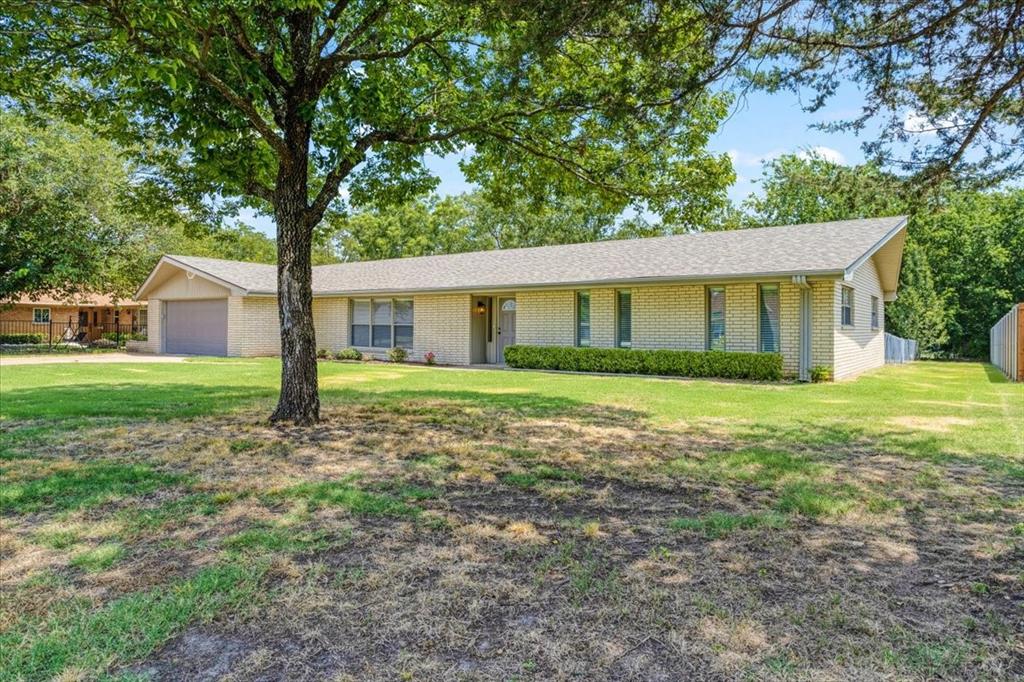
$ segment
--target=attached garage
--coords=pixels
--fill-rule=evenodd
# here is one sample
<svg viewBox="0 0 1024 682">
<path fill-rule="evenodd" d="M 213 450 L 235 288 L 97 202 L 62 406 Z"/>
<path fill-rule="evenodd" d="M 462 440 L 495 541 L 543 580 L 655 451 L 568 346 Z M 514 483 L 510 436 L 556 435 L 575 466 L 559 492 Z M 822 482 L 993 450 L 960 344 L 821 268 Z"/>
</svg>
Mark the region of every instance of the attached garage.
<svg viewBox="0 0 1024 682">
<path fill-rule="evenodd" d="M 176 301 L 165 301 L 164 338 L 164 352 L 171 354 L 185 354 L 223 356 L 227 356 L 228 312 L 228 299 Z"/>
</svg>

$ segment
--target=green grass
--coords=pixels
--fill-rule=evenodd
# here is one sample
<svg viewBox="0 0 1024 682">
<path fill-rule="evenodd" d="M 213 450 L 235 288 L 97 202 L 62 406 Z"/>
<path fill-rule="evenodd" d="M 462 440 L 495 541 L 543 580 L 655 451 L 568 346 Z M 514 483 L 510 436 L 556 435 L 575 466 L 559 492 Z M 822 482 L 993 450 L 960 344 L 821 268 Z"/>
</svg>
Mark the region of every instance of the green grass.
<svg viewBox="0 0 1024 682">
<path fill-rule="evenodd" d="M 512 409 L 526 417 L 567 415 L 595 405 L 606 409 L 606 418 L 647 418 L 660 423 L 719 429 L 771 449 L 774 445 L 820 447 L 854 444 L 865 439 L 881 439 L 889 449 L 938 461 L 950 456 L 974 456 L 1006 468 L 1007 472 L 1024 478 L 1024 441 L 1019 420 L 1010 418 L 1024 410 L 1024 386 L 1009 383 L 991 366 L 974 363 L 921 362 L 909 365 L 888 366 L 852 381 L 832 384 L 765 385 L 695 380 L 666 380 L 630 377 L 595 377 L 524 372 L 448 371 L 414 366 L 320 363 L 322 399 L 325 405 L 354 401 L 385 402 L 448 400 L 488 408 Z M 174 364 L 109 364 L 100 373 L 86 366 L 62 365 L 4 367 L 0 417 L 7 419 L 61 419 L 63 428 L 105 420 L 186 418 L 228 413 L 242 409 L 271 410 L 279 382 L 280 363 L 273 359 L 206 359 Z M 916 428 L 909 417 L 928 427 L 930 420 L 939 420 L 934 428 Z M 953 413 L 961 422 L 942 424 Z M 233 446 L 243 453 L 250 443 Z"/>
<path fill-rule="evenodd" d="M 538 485 L 543 481 L 579 482 L 583 481 L 583 476 L 577 472 L 546 465 L 536 465 L 526 472 L 505 474 L 502 479 L 506 484 L 524 488 L 530 488 Z"/>
<path fill-rule="evenodd" d="M 328 532 L 321 529 L 311 530 L 298 530 L 289 528 L 257 527 L 242 531 L 225 539 L 223 545 L 225 549 L 257 553 L 297 553 L 319 551 L 329 548 L 334 544 Z"/>
<path fill-rule="evenodd" d="M 78 553 L 71 558 L 69 564 L 84 571 L 94 573 L 108 569 L 120 560 L 124 554 L 124 547 L 118 543 L 105 543 L 94 548 Z"/>
<path fill-rule="evenodd" d="M 1024 386 L 1009 384 L 984 364 L 925 363 L 881 369 L 853 382 L 820 385 L 762 384 L 442 369 L 388 364 L 321 363 L 321 394 L 327 423 L 307 432 L 267 428 L 256 421 L 272 410 L 281 366 L 276 360 L 198 360 L 175 364 L 5 366 L 0 377 L 0 511 L 14 536 L 11 577 L 2 586 L 13 607 L 0 603 L 0 679 L 100 678 L 146 658 L 178 633 L 221 616 L 234 621 L 252 607 L 272 615 L 282 594 L 328 605 L 342 588 L 351 604 L 370 604 L 384 623 L 436 623 L 456 588 L 485 609 L 513 610 L 496 586 L 514 585 L 526 615 L 566 624 L 615 622 L 627 649 L 653 632 L 693 625 L 674 599 L 680 593 L 709 604 L 720 636 L 739 614 L 793 644 L 749 663 L 745 675 L 801 676 L 832 667 L 817 654 L 817 636 L 847 641 L 844 652 L 853 673 L 956 677 L 985 652 L 947 623 L 948 642 L 915 627 L 899 633 L 845 625 L 893 617 L 882 588 L 899 566 L 856 549 L 861 580 L 821 577 L 800 563 L 832 546 L 822 538 L 855 539 L 875 553 L 874 541 L 913 529 L 912 553 L 956 552 L 966 562 L 983 550 L 993 570 L 976 572 L 961 588 L 930 595 L 947 603 L 923 618 L 975 613 L 978 602 L 1001 604 L 1023 532 L 1019 484 L 1024 472 Z M 790 569 L 803 571 L 807 613 L 787 610 L 786 597 L 758 602 Z M 582 652 L 587 640 L 609 636 L 604 629 L 573 641 L 573 626 L 546 628 L 550 650 Z M 986 646 L 1005 653 L 994 627 L 978 617 Z M 297 611 L 293 616 L 314 632 L 324 623 Z M 831 602 L 832 589 L 849 591 L 849 601 Z M 750 571 L 720 570 L 725 559 Z M 701 625 L 687 636 L 700 646 Z M 697 575 L 714 577 L 709 584 L 690 582 Z M 274 585 L 274 599 L 265 599 L 265 583 Z M 408 600 L 413 584 L 424 599 Z"/>
<path fill-rule="evenodd" d="M 766 528 L 784 528 L 788 520 L 782 515 L 775 512 L 750 514 L 736 514 L 721 512 L 713 512 L 705 516 L 678 518 L 671 521 L 669 525 L 674 530 L 699 532 L 710 538 L 718 538 L 726 536 L 736 531 Z"/>
<path fill-rule="evenodd" d="M 45 507 L 52 510 L 71 510 L 93 507 L 126 495 L 142 495 L 163 487 L 179 484 L 185 480 L 183 476 L 160 472 L 145 466 L 100 462 L 62 468 L 40 477 L 23 480 L 5 480 L 0 490 L 0 508 L 6 513 L 30 513 Z"/>
<path fill-rule="evenodd" d="M 28 619 L 0 634 L 0 649 L 5 653 L 0 659 L 0 679 L 47 680 L 64 671 L 73 669 L 90 678 L 121 663 L 140 659 L 192 622 L 209 620 L 224 610 L 241 608 L 259 598 L 259 585 L 266 568 L 261 564 L 250 565 L 231 563 L 204 569 L 190 578 L 149 591 L 128 595 L 94 610 L 88 602 L 79 600 L 57 609 L 47 618 L 38 622 Z"/>
<path fill-rule="evenodd" d="M 305 500 L 314 509 L 325 506 L 334 506 L 343 508 L 356 515 L 390 517 L 413 517 L 418 515 L 422 509 L 406 502 L 402 497 L 395 494 L 371 492 L 360 488 L 347 481 L 331 481 L 327 482 L 299 484 L 281 492 L 281 496 Z"/>
</svg>

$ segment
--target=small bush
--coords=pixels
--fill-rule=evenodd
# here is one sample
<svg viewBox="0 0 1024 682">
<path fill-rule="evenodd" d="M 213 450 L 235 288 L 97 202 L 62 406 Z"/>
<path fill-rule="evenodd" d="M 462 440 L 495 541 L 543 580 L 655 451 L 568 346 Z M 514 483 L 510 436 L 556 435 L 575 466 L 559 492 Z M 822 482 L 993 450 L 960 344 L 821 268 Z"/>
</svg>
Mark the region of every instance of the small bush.
<svg viewBox="0 0 1024 682">
<path fill-rule="evenodd" d="M 11 334 L 0 334 L 0 344 L 22 345 L 25 344 L 38 344 L 43 343 L 44 335 L 37 333 L 13 333 Z"/>
<path fill-rule="evenodd" d="M 811 381 L 814 383 L 828 382 L 832 380 L 832 369 L 827 366 L 816 366 L 811 369 L 810 373 Z"/>
<path fill-rule="evenodd" d="M 327 349 L 323 348 L 319 348 L 316 353 L 317 359 L 329 359 L 331 356 L 331 352 Z"/>
<path fill-rule="evenodd" d="M 713 351 L 645 350 L 610 348 L 549 347 L 513 345 L 505 348 L 505 360 L 508 365 L 515 368 L 656 375 L 779 381 L 782 377 L 783 366 L 781 354 Z"/>
<path fill-rule="evenodd" d="M 120 334 L 116 332 L 106 332 L 101 335 L 102 339 L 115 342 L 136 341 L 147 341 L 147 334 L 136 332 L 121 332 Z"/>
<path fill-rule="evenodd" d="M 336 360 L 350 360 L 359 361 L 363 359 L 362 353 L 358 350 L 354 348 L 347 348 L 338 351 L 335 355 Z"/>
<path fill-rule="evenodd" d="M 397 363 L 405 362 L 408 356 L 408 351 L 404 348 L 398 347 L 394 347 L 389 350 L 387 354 L 389 361 Z"/>
<path fill-rule="evenodd" d="M 428 351 L 424 356 L 424 360 L 427 365 L 436 365 L 436 356 L 434 352 Z"/>
</svg>

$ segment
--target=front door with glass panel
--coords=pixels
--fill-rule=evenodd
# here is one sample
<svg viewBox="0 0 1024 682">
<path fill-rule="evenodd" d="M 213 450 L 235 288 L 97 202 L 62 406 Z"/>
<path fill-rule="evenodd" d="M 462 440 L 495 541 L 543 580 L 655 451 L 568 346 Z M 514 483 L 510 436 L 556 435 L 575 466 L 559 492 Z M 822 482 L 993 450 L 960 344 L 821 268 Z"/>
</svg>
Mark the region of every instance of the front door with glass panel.
<svg viewBox="0 0 1024 682">
<path fill-rule="evenodd" d="M 498 364 L 504 364 L 504 350 L 506 346 L 515 344 L 515 326 L 516 302 L 514 298 L 499 298 L 498 335 L 497 356 L 496 360 Z"/>
</svg>

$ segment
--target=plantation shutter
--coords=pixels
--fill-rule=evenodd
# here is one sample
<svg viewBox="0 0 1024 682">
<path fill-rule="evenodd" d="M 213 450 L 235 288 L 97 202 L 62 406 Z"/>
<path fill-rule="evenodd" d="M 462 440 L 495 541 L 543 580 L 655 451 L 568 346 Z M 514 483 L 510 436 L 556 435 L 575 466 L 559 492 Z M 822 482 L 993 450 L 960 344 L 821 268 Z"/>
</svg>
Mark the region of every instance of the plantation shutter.
<svg viewBox="0 0 1024 682">
<path fill-rule="evenodd" d="M 618 313 L 617 324 L 617 346 L 626 348 L 631 347 L 631 292 L 627 291 L 617 291 L 617 309 Z"/>
<path fill-rule="evenodd" d="M 577 293 L 577 330 L 576 337 L 577 345 L 583 347 L 590 346 L 590 295 L 588 291 L 582 291 Z"/>
<path fill-rule="evenodd" d="M 720 287 L 710 287 L 708 291 L 708 350 L 726 350 L 725 312 L 726 296 L 725 289 Z"/>
<path fill-rule="evenodd" d="M 777 285 L 760 285 L 760 305 L 759 314 L 760 336 L 760 351 L 765 352 L 779 352 L 779 291 Z"/>
</svg>

